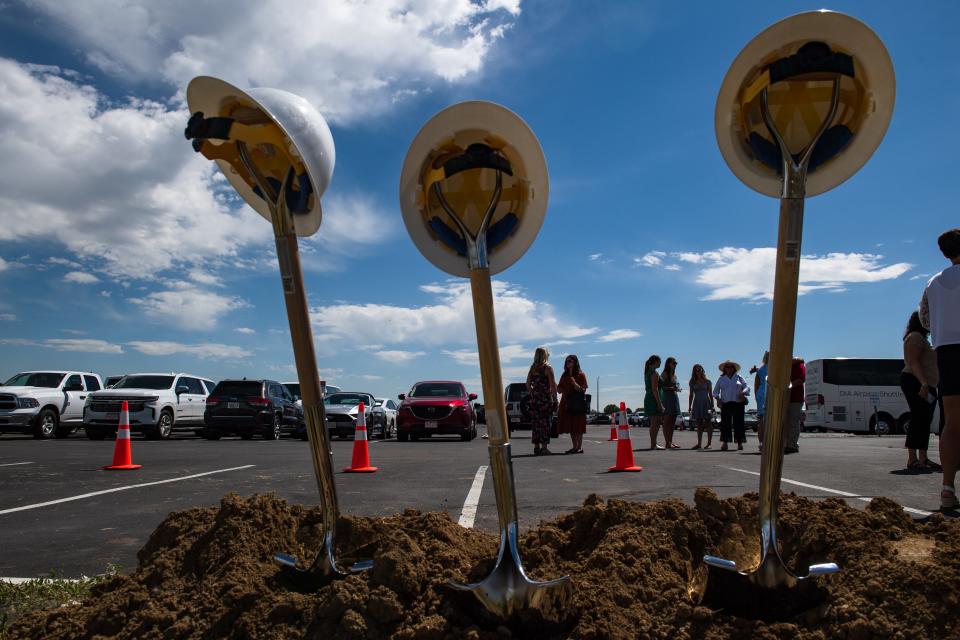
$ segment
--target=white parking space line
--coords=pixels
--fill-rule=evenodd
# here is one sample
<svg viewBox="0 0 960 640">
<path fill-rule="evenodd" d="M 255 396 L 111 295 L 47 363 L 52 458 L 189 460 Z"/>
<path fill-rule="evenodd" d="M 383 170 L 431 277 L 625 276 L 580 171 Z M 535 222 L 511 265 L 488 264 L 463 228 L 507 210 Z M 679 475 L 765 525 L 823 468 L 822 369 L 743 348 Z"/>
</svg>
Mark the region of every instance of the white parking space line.
<svg viewBox="0 0 960 640">
<path fill-rule="evenodd" d="M 486 472 L 488 468 L 487 466 L 480 466 L 476 474 L 463 506 L 458 524 L 466 528 L 472 528 L 475 520 L 480 496 Z"/>
<path fill-rule="evenodd" d="M 251 464 L 242 466 L 217 470 L 184 476 L 157 481 L 124 486 L 68 497 L 50 501 L 1 510 L 0 515 L 44 507 L 88 498 L 110 493 L 151 486 L 187 480 L 215 474 L 241 470 L 250 468 L 256 466 Z"/>
<path fill-rule="evenodd" d="M 42 580 L 53 580 L 49 577 L 28 578 L 18 577 L 0 577 L 0 583 L 4 583 L 16 585 L 34 581 L 39 579 Z M 54 578 L 58 582 L 80 582 L 80 579 L 76 579 Z"/>
<path fill-rule="evenodd" d="M 853 498 L 866 502 L 870 502 L 873 498 L 865 497 L 856 494 L 802 482 L 781 478 L 781 482 L 807 488 Z M 909 513 L 922 516 L 927 516 L 932 515 L 931 512 L 903 506 L 903 510 Z M 760 476 L 760 472 L 730 467 L 721 467 L 730 470 L 749 474 L 751 475 Z"/>
<path fill-rule="evenodd" d="M 16 466 L 33 464 L 34 463 L 29 461 L 27 462 L 3 463 L 0 463 L 0 467 Z"/>
</svg>

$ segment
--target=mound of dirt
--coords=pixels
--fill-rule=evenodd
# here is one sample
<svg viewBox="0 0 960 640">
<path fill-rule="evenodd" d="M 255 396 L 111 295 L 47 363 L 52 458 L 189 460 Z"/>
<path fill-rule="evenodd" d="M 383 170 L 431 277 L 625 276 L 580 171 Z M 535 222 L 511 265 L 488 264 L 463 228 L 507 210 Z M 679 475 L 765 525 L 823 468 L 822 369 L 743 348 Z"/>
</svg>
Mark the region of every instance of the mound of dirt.
<svg viewBox="0 0 960 640">
<path fill-rule="evenodd" d="M 8 630 L 10 639 L 59 638 L 304 638 L 420 640 L 538 638 L 615 638 L 900 639 L 960 637 L 960 623 L 956 616 L 960 578 L 960 524 L 937 516 L 916 524 L 892 500 L 875 499 L 861 512 L 836 499 L 817 501 L 784 494 L 781 512 L 781 533 L 788 567 L 832 560 L 841 565 L 841 574 L 817 579 L 815 586 L 784 593 L 756 593 L 736 573 L 718 577 L 704 566 L 700 558 L 707 552 L 748 564 L 760 554 L 755 522 L 756 494 L 722 501 L 710 490 L 699 489 L 692 508 L 677 500 L 637 503 L 588 497 L 581 509 L 542 524 L 521 537 L 521 553 L 529 575 L 542 580 L 569 574 L 571 583 L 551 602 L 563 613 L 558 624 L 532 624 L 528 617 L 503 624 L 489 621 L 470 602 L 447 587 L 446 582 L 481 580 L 491 569 L 499 540 L 489 533 L 461 528 L 445 514 L 409 511 L 387 518 L 343 518 L 337 532 L 342 558 L 373 557 L 375 568 L 309 593 L 299 593 L 271 559 L 277 551 L 311 558 L 319 546 L 322 530 L 319 510 L 290 504 L 271 495 L 225 496 L 218 507 L 171 513 L 139 553 L 139 569 L 99 584 L 84 603 L 23 617 Z"/>
</svg>

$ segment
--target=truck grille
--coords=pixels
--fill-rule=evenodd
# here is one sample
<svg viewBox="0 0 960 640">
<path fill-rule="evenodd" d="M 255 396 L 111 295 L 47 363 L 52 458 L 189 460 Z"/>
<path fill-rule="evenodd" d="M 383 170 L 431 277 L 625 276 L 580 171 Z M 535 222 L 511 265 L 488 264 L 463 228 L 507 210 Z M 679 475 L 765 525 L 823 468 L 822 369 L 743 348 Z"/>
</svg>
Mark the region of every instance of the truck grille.
<svg viewBox="0 0 960 640">
<path fill-rule="evenodd" d="M 5 394 L 0 396 L 0 410 L 12 410 L 17 408 L 17 396 Z"/>
<path fill-rule="evenodd" d="M 341 423 L 352 423 L 354 422 L 353 418 L 349 415 L 345 414 L 326 414 L 326 419 L 328 422 Z"/>
<path fill-rule="evenodd" d="M 102 400 L 96 400 L 91 403 L 90 407 L 92 411 L 104 413 L 109 412 L 119 412 L 121 409 L 121 400 L 117 399 L 104 399 Z M 144 410 L 144 401 L 128 401 L 128 408 L 130 412 L 139 412 Z"/>
<path fill-rule="evenodd" d="M 424 420 L 439 420 L 448 417 L 452 410 L 449 406 L 433 406 L 435 405 L 418 406 L 414 405 L 411 409 L 414 415 L 418 418 Z"/>
</svg>

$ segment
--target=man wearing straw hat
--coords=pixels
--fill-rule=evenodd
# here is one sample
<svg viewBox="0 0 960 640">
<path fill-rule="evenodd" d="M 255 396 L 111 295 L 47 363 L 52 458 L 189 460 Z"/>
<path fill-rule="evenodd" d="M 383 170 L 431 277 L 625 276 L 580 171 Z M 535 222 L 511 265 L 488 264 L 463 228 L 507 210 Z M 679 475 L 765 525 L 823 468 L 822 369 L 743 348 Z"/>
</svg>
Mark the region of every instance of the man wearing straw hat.
<svg viewBox="0 0 960 640">
<path fill-rule="evenodd" d="M 722 446 L 721 451 L 728 451 L 728 444 L 731 440 L 731 427 L 734 432 L 738 450 L 742 450 L 745 441 L 744 412 L 747 397 L 750 393 L 749 384 L 739 375 L 740 365 L 734 361 L 726 360 L 718 366 L 722 373 L 715 386 L 714 395 L 721 407 L 721 421 L 720 426 Z"/>
</svg>

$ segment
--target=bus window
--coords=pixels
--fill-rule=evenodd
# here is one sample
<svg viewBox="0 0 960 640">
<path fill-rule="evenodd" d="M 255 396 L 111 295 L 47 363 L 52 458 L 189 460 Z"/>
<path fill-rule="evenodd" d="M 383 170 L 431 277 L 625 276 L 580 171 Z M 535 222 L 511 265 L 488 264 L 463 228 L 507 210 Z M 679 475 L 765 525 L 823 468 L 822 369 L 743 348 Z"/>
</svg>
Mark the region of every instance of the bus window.
<svg viewBox="0 0 960 640">
<path fill-rule="evenodd" d="M 894 359 L 851 359 L 847 360 L 823 360 L 823 381 L 828 384 L 844 386 L 880 386 L 899 387 L 901 372 L 903 368 L 903 361 Z"/>
</svg>

